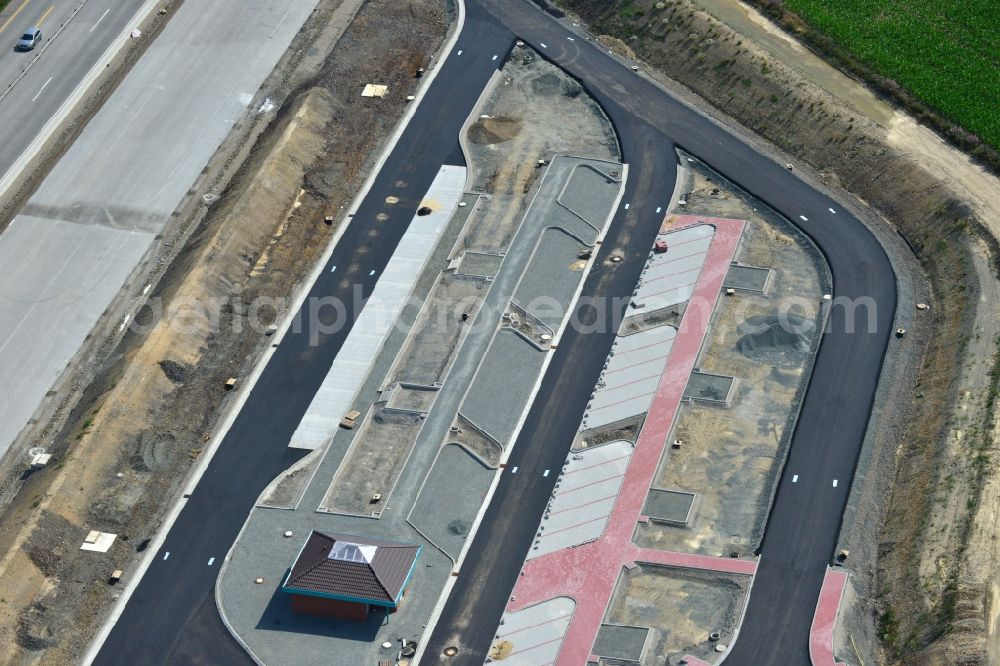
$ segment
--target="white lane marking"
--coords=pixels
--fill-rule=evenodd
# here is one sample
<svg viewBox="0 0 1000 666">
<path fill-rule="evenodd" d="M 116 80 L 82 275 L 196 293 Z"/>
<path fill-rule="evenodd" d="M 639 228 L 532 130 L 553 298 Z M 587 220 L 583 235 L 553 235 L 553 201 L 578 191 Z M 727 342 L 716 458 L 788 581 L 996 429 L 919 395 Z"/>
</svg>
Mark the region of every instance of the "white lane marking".
<svg viewBox="0 0 1000 666">
<path fill-rule="evenodd" d="M 832 208 L 828 208 L 828 209 L 831 213 L 836 214 L 836 211 L 831 207 Z"/>
<path fill-rule="evenodd" d="M 170 552 L 168 551 L 166 552 L 165 553 L 163 559 L 164 561 L 168 559 L 170 555 Z"/>
<path fill-rule="evenodd" d="M 571 41 L 575 41 L 576 40 L 572 37 L 567 37 L 567 40 Z"/>
<path fill-rule="evenodd" d="M 496 61 L 498 57 L 499 56 L 495 55 L 492 57 L 492 61 Z"/>
<path fill-rule="evenodd" d="M 518 467 L 516 466 L 514 466 L 511 471 L 512 474 L 516 474 Z"/>
<path fill-rule="evenodd" d="M 661 207 L 657 207 L 655 212 L 658 214 L 661 212 Z"/>
<path fill-rule="evenodd" d="M 371 276 L 375 275 L 375 270 L 371 270 L 369 274 L 369 276 Z"/>
<path fill-rule="evenodd" d="M 798 475 L 796 474 L 794 474 L 792 479 L 792 483 L 797 483 L 798 479 Z"/>
<path fill-rule="evenodd" d="M 208 566 L 212 566 L 215 560 L 214 556 L 208 559 Z"/>
<path fill-rule="evenodd" d="M 798 216 L 804 221 L 808 221 L 808 218 L 806 216 L 802 215 Z"/>
<path fill-rule="evenodd" d="M 457 51 L 457 55 L 460 56 L 462 54 L 462 50 L 461 49 Z"/>
<path fill-rule="evenodd" d="M 52 81 L 54 77 L 49 77 L 45 83 L 41 87 L 36 95 L 32 98 L 32 102 L 36 101 L 42 93 L 47 85 Z"/>
<path fill-rule="evenodd" d="M 98 25 L 105 17 L 109 12 L 110 8 L 105 10 L 105 11 L 89 31 L 89 32 L 93 32 L 94 30 Z"/>
<path fill-rule="evenodd" d="M 331 273 L 335 272 L 337 267 L 335 266 L 336 265 L 332 266 L 330 271 Z"/>
<path fill-rule="evenodd" d="M 624 208 L 626 210 L 628 210 L 630 206 L 630 204 L 629 203 L 625 203 Z"/>
<path fill-rule="evenodd" d="M 832 483 L 833 487 L 836 488 L 838 484 L 838 480 L 836 479 L 834 479 Z"/>
<path fill-rule="evenodd" d="M 549 474 L 550 470 L 548 469 L 546 469 L 543 474 L 543 477 L 547 477 Z"/>
<path fill-rule="evenodd" d="M 540 46 L 543 48 L 547 48 L 547 45 L 544 43 L 540 43 Z"/>
</svg>

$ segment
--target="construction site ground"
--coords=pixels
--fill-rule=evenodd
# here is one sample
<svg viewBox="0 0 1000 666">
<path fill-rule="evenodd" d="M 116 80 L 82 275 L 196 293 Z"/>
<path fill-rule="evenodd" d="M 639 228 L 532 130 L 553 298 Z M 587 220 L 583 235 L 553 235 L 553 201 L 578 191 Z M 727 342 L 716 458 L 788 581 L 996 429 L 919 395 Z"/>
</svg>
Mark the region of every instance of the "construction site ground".
<svg viewBox="0 0 1000 666">
<path fill-rule="evenodd" d="M 457 207 L 408 295 L 415 312 L 392 325 L 353 403 L 365 418 L 355 430 L 338 430 L 308 463 L 288 470 L 301 497 L 281 500 L 296 510 L 274 511 L 264 502 L 254 510 L 227 559 L 217 587 L 218 603 L 229 625 L 261 660 L 271 661 L 279 654 L 295 654 L 297 663 L 327 663 L 332 638 L 343 660 L 360 663 L 390 656 L 379 646 L 386 641 L 418 641 L 497 471 L 496 454 L 508 445 L 537 384 L 552 334 L 568 314 L 575 289 L 585 275 L 586 261 L 607 221 L 622 186 L 616 143 L 606 141 L 611 125 L 585 95 L 555 97 L 534 93 L 526 82 L 547 76 L 564 88 L 576 84 L 526 49 L 516 49 L 507 69 L 492 81 L 498 86 L 520 91 L 519 112 L 532 122 L 537 141 L 530 149 L 512 137 L 484 148 L 475 143 L 483 115 L 493 116 L 493 98 L 486 96 L 462 142 L 472 174 L 466 207 Z M 406 600 L 387 625 L 379 615 L 358 626 L 296 616 L 280 587 L 284 573 L 311 529 L 407 541 L 424 546 Z M 515 175 L 519 163 L 529 163 L 533 178 L 515 186 L 497 178 L 492 184 L 511 190 L 506 197 L 487 191 L 490 180 L 478 161 L 484 152 L 502 172 Z M 504 258 L 493 278 L 460 273 L 468 247 Z M 575 121 L 574 141 L 564 145 L 558 132 L 546 132 L 546 123 L 561 123 Z M 548 242 L 550 231 L 569 227 L 574 235 L 571 245 Z M 554 305 L 547 327 L 531 311 L 539 301 Z M 574 185 L 581 172 L 608 174 L 581 190 Z M 505 231 L 491 224 L 515 211 Z M 514 321 L 519 314 L 535 322 L 526 327 Z M 589 157 L 562 156 L 571 147 Z M 539 170 L 538 154 L 551 163 Z M 493 402 L 489 410 L 481 405 L 485 395 Z M 253 584 L 260 575 L 268 585 Z M 501 410 L 495 396 L 504 395 Z M 521 304 L 515 313 L 512 298 Z"/>
<path fill-rule="evenodd" d="M 635 541 L 644 547 L 693 552 L 716 556 L 751 556 L 760 544 L 777 477 L 781 469 L 822 327 L 821 296 L 830 290 L 830 276 L 815 247 L 794 228 L 696 162 L 684 160 L 686 177 L 684 210 L 689 214 L 746 219 L 747 223 L 734 261 L 771 270 L 766 292 L 739 290 L 719 301 L 706 343 L 696 365 L 703 371 L 736 378 L 729 404 L 710 404 L 700 400 L 682 404 L 672 437 L 683 442 L 662 462 L 654 484 L 658 488 L 695 493 L 695 510 L 691 522 L 683 526 L 655 520 L 637 526 Z"/>
<path fill-rule="evenodd" d="M 80 402 L 47 446 L 55 455 L 52 466 L 6 487 L 6 508 L 0 524 L 0 541 L 6 554 L 0 568 L 11 581 L 0 601 L 0 661 L 7 663 L 66 663 L 78 659 L 117 592 L 106 582 L 113 569 L 128 569 L 142 551 L 212 432 L 226 402 L 222 387 L 227 377 L 244 374 L 269 342 L 259 329 L 276 320 L 336 229 L 323 223 L 325 215 L 335 216 L 354 195 L 376 153 L 405 108 L 399 101 L 417 85 L 412 73 L 427 63 L 447 31 L 447 4 L 433 0 L 420 1 L 420 12 L 381 1 L 367 3 L 354 19 L 361 2 L 323 0 L 262 90 L 273 102 L 273 110 L 252 116 L 222 145 L 202 182 L 220 196 L 208 207 L 198 193 L 177 216 L 177 226 L 165 237 L 162 257 L 142 280 L 155 284 L 149 294 L 169 312 L 193 312 L 178 330 L 179 316 L 156 318 L 151 308 L 141 311 L 121 342 L 95 337 L 105 345 L 97 358 L 105 360 L 92 384 L 84 371 Z M 120 534 L 108 554 L 80 552 L 79 545 L 92 527 Z M 374 79 L 389 85 L 402 96 L 364 101 L 355 92 Z M 256 297 L 270 297 L 277 306 L 260 314 L 257 327 L 247 326 L 247 305 Z M 217 330 L 196 314 L 213 299 L 226 303 Z"/>
<path fill-rule="evenodd" d="M 590 26 L 599 39 L 622 57 L 640 59 L 644 73 L 744 137 L 759 149 L 818 183 L 868 225 L 887 251 L 896 273 L 899 317 L 908 334 L 890 345 L 840 537 L 840 547 L 849 549 L 853 604 L 843 612 L 845 656 L 869 662 L 909 663 L 930 643 L 926 658 L 948 661 L 974 654 L 985 660 L 997 631 L 994 620 L 996 568 L 992 548 L 970 546 L 995 542 L 992 515 L 996 509 L 997 467 L 989 464 L 972 477 L 953 475 L 953 484 L 942 486 L 937 472 L 949 438 L 946 423 L 958 401 L 960 385 L 954 378 L 969 342 L 975 339 L 974 317 L 980 293 L 991 293 L 996 276 L 977 270 L 975 236 L 983 237 L 991 265 L 995 262 L 1000 200 L 1000 182 L 932 132 L 841 72 L 744 3 L 733 0 L 616 1 L 564 0 L 560 5 L 581 15 L 573 19 Z M 932 509 L 943 493 L 967 511 L 965 523 L 978 525 L 972 532 L 960 530 L 947 558 L 954 584 L 945 600 L 919 583 L 918 569 Z M 978 414 L 980 447 L 992 447 L 995 414 L 985 408 Z M 973 352 L 979 362 L 975 371 L 996 381 L 994 348 Z M 928 310 L 916 310 L 916 303 L 931 304 Z"/>
<path fill-rule="evenodd" d="M 645 565 L 640 565 L 622 573 L 608 609 L 602 629 L 610 625 L 622 625 L 649 628 L 639 663 L 650 666 L 677 663 L 678 657 L 703 646 L 713 649 L 718 640 L 710 640 L 712 633 L 731 638 L 738 627 L 750 582 L 746 576 L 735 576 L 719 573 Z M 618 663 L 609 659 L 620 656 L 609 649 L 600 650 L 600 633 L 595 649 L 597 655 L 608 658 L 606 664 Z"/>
</svg>

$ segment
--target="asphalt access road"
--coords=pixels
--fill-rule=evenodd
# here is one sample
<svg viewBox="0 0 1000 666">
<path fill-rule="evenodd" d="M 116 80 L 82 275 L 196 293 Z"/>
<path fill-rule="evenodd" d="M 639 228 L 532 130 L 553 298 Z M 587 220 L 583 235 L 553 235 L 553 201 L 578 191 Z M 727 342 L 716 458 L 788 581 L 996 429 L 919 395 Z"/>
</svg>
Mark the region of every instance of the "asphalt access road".
<svg viewBox="0 0 1000 666">
<path fill-rule="evenodd" d="M 119 35 L 124 32 L 146 0 L 12 0 L 0 15 L 0 95 L 0 124 L 3 128 L 3 139 L 0 143 L 0 178 L 9 171 Z M 13 47 L 22 33 L 31 25 L 41 27 L 45 49 L 40 46 L 29 52 L 16 52 Z M 11 89 L 17 77 L 37 58 L 25 74 Z M 63 23 L 66 27 L 55 37 Z"/>
<path fill-rule="evenodd" d="M 630 294 L 659 224 L 648 209 L 668 199 L 673 185 L 673 145 L 680 146 L 788 218 L 815 241 L 829 263 L 838 299 L 853 299 L 873 305 L 870 328 L 866 308 L 855 311 L 834 306 L 817 357 L 763 541 L 760 564 L 743 627 L 726 663 L 739 665 L 808 664 L 808 632 L 826 566 L 831 561 L 889 338 L 896 305 L 895 277 L 884 251 L 864 225 L 829 199 L 738 138 L 621 65 L 600 48 L 575 35 L 526 0 L 518 2 L 481 2 L 524 41 L 579 79 L 602 104 L 617 129 L 630 173 L 624 201 L 632 204 L 629 210 L 619 210 L 605 245 L 623 250 L 629 260 L 612 269 L 599 265 L 586 281 L 583 293 L 608 297 Z M 460 653 L 449 664 L 482 664 L 556 478 L 542 478 L 542 470 L 561 466 L 612 340 L 612 333 L 579 336 L 568 332 L 561 343 L 509 461 L 520 473 L 503 477 L 426 651 L 429 664 L 447 645 L 459 645 Z"/>
<path fill-rule="evenodd" d="M 351 328 L 347 326 L 337 333 L 319 336 L 318 344 L 310 346 L 308 327 L 285 335 L 195 489 L 94 661 L 100 664 L 229 664 L 250 662 L 222 626 L 214 606 L 214 586 L 218 570 L 262 489 L 305 452 L 286 448 L 289 440 Z M 475 7 L 469 9 L 463 32 L 334 251 L 328 265 L 310 291 L 310 297 L 340 296 L 350 322 L 359 314 L 353 302 L 353 285 L 361 284 L 364 296 L 369 296 L 441 164 L 465 164 L 458 143 L 459 131 L 493 72 L 502 63 L 514 37 Z M 400 199 L 394 206 L 384 203 L 390 194 Z M 389 215 L 387 220 L 375 222 L 379 213 Z M 339 266 L 334 275 L 328 267 Z"/>
</svg>

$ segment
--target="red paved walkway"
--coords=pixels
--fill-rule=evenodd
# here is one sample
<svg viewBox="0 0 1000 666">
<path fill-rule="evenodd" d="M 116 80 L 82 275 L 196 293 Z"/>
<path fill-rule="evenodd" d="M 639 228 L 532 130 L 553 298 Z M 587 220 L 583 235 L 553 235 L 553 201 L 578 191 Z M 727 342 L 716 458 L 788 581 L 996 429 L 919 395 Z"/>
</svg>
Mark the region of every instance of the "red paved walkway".
<svg viewBox="0 0 1000 666">
<path fill-rule="evenodd" d="M 846 584 L 848 575 L 845 571 L 828 568 L 822 586 L 810 631 L 809 651 L 813 666 L 833 666 L 842 662 L 836 660 L 833 650 L 834 631 L 840 604 Z"/>
<path fill-rule="evenodd" d="M 677 216 L 670 227 L 670 231 L 696 225 L 701 221 L 714 225 L 716 229 L 705 263 L 673 343 L 666 366 L 628 466 L 623 484 L 603 535 L 596 541 L 540 556 L 527 562 L 506 611 L 513 612 L 557 596 L 572 597 L 577 605 L 561 647 L 557 664 L 577 666 L 586 662 L 622 568 L 638 562 L 753 575 L 757 562 L 638 548 L 631 540 L 637 521 L 643 520 L 641 513 L 648 490 L 652 483 L 685 388 L 702 346 L 709 323 L 744 226 L 741 220 Z"/>
</svg>

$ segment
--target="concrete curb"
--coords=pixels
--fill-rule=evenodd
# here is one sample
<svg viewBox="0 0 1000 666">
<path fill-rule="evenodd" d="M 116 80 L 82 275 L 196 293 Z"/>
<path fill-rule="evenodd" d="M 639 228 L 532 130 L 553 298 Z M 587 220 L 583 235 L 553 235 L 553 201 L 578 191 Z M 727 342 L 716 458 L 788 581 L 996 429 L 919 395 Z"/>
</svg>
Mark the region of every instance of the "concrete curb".
<svg viewBox="0 0 1000 666">
<path fill-rule="evenodd" d="M 234 401 L 229 404 L 226 416 L 209 445 L 205 447 L 196 466 L 184 487 L 183 495 L 191 495 L 207 468 L 215 452 L 234 422 L 264 370 L 308 295 L 310 286 L 316 281 L 330 259 L 337 243 L 343 235 L 354 213 L 348 212 L 344 217 L 337 231 L 331 239 L 308 279 L 304 281 L 278 331 L 274 335 L 275 341 L 258 360 Z M 187 497 L 182 496 L 175 504 L 157 531 L 143 558 L 108 618 L 80 662 L 87 665 L 93 662 L 145 573 L 187 501 Z M 350 206 L 349 211 L 356 210 L 367 195 L 378 173 L 391 153 L 437 74 L 440 67 L 435 67 L 425 78 L 422 86 L 386 144 L 380 157 Z M 216 604 L 221 618 L 230 633 L 256 663 L 261 663 L 228 623 L 219 595 L 219 584 L 230 559 L 231 548 L 223 560 L 215 587 Z M 458 17 L 453 33 L 441 50 L 441 61 L 447 57 L 461 32 L 465 17 L 464 2 L 458 0 Z M 10 184 L 0 180 L 0 193 Z M 144 9 L 153 7 L 159 0 L 151 0 Z M 241 536 L 249 520 L 249 514 L 237 539 Z M 127 37 L 131 30 L 122 33 Z"/>
<path fill-rule="evenodd" d="M 463 29 L 465 18 L 464 0 L 456 0 L 458 15 L 452 32 L 440 51 L 439 63 L 424 78 L 424 82 L 393 132 L 358 193 L 352 201 L 336 232 L 329 242 L 326 249 L 302 287 L 276 335 L 277 341 L 258 361 L 251 379 L 245 385 L 238 402 L 234 403 L 224 426 L 213 441 L 212 453 L 228 431 L 277 347 L 283 338 L 308 295 L 310 287 L 316 282 L 328 263 L 336 245 L 345 232 L 356 211 L 368 194 L 376 178 L 404 132 L 423 98 L 440 70 L 440 63 L 447 59 Z M 238 535 L 223 560 L 214 588 L 214 595 L 219 615 L 230 634 L 257 664 L 264 664 L 236 631 L 227 618 L 221 592 L 221 584 L 231 559 L 232 551 L 243 535 L 257 506 L 251 508 Z M 172 519 L 157 547 L 161 546 Z M 192 488 L 198 482 L 194 478 Z"/>
<path fill-rule="evenodd" d="M 559 340 L 570 318 L 570 314 L 578 301 L 584 285 L 595 263 L 598 252 L 594 252 L 590 258 L 572 298 L 567 314 L 560 327 L 544 360 L 537 379 L 510 439 L 511 444 L 505 447 L 501 455 L 499 466 L 477 514 L 470 528 L 468 536 L 455 564 L 455 572 L 459 570 L 477 534 L 482 521 L 491 503 L 502 476 L 504 467 L 511 454 L 522 427 L 539 391 Z M 432 634 L 457 581 L 457 576 L 450 576 L 447 581 L 431 614 L 423 634 L 418 642 L 418 648 L 413 660 L 413 664 L 419 664 L 425 650 L 429 638 Z M 627 186 L 628 164 L 622 164 L 622 170 L 620 191 L 607 217 L 603 230 L 595 243 L 600 244 L 618 209 Z M 526 212 L 531 208 L 530 203 Z"/>
</svg>

